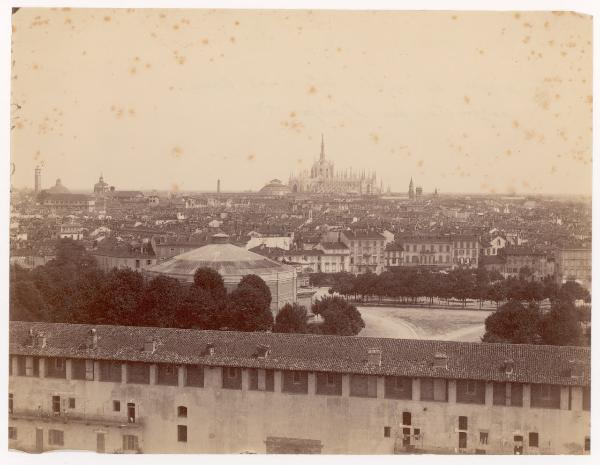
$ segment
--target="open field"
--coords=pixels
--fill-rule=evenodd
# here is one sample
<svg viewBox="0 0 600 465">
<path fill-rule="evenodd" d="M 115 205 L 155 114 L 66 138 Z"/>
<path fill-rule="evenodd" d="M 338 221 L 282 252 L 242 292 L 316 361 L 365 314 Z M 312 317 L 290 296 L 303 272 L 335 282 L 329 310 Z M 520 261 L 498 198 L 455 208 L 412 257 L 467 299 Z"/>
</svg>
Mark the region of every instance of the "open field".
<svg viewBox="0 0 600 465">
<path fill-rule="evenodd" d="M 366 326 L 358 336 L 386 337 L 399 338 L 449 340 L 473 342 L 479 342 L 485 331 L 484 321 L 492 312 L 488 311 L 458 310 L 415 308 L 378 307 L 358 307 Z"/>
</svg>

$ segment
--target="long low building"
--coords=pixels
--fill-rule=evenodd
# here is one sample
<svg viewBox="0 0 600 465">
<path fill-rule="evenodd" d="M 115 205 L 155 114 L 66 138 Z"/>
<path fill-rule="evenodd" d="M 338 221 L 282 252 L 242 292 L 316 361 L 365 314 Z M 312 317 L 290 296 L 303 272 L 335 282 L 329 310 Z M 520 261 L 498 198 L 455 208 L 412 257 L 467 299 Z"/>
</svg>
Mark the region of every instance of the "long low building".
<svg viewBox="0 0 600 465">
<path fill-rule="evenodd" d="M 228 332 L 136 327 L 14 322 L 10 323 L 9 448 L 33 452 L 60 449 L 92 450 L 109 453 L 286 453 L 385 454 L 414 452 L 520 454 L 583 454 L 589 452 L 590 424 L 590 349 L 578 347 L 470 343 L 290 334 Z"/>
</svg>

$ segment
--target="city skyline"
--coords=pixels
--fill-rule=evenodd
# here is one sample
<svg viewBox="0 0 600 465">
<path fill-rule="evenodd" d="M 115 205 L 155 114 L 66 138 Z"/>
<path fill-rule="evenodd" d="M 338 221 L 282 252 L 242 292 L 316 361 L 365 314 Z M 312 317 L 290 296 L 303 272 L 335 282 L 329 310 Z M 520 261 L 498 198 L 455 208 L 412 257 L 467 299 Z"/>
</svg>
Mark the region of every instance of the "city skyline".
<svg viewBox="0 0 600 465">
<path fill-rule="evenodd" d="M 72 190 L 90 189 L 101 171 L 119 189 L 212 191 L 220 177 L 224 191 L 256 191 L 274 177 L 287 182 L 290 173 L 309 168 L 318 157 L 321 133 L 325 134 L 328 158 L 338 166 L 377 172 L 393 192 L 405 192 L 411 176 L 428 193 L 514 193 L 591 195 L 591 17 L 576 14 L 489 12 L 391 12 L 155 10 L 77 10 L 21 9 L 13 18 L 12 160 L 16 169 L 10 181 L 16 188 L 33 186 L 34 166 L 43 165 L 43 189 L 51 186 L 58 177 Z"/>
</svg>

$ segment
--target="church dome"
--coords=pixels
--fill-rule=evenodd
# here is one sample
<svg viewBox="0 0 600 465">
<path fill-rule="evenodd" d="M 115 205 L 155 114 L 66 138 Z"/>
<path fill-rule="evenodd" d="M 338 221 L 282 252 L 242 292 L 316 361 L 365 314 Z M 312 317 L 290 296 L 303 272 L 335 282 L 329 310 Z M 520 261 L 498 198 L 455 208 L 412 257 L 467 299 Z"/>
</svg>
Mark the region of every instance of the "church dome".
<svg viewBox="0 0 600 465">
<path fill-rule="evenodd" d="M 289 189 L 287 185 L 283 184 L 281 180 L 277 179 L 273 179 L 266 184 L 261 188 L 260 193 L 266 195 L 285 195 L 289 193 Z"/>
<path fill-rule="evenodd" d="M 287 303 L 292 303 L 296 301 L 296 272 L 294 268 L 269 259 L 263 256 L 229 243 L 227 234 L 218 233 L 212 236 L 212 243 L 191 251 L 186 252 L 144 270 L 144 275 L 151 279 L 159 275 L 163 275 L 175 278 L 185 283 L 193 283 L 195 271 L 199 268 L 206 267 L 216 270 L 222 277 L 228 291 L 232 291 L 245 275 L 254 274 L 262 278 L 270 289 L 272 297 L 271 310 L 276 311 Z"/>
<path fill-rule="evenodd" d="M 56 180 L 56 185 L 48 189 L 47 190 L 48 193 L 57 194 L 65 194 L 70 193 L 69 189 L 64 186 L 61 182 L 60 178 Z"/>
</svg>

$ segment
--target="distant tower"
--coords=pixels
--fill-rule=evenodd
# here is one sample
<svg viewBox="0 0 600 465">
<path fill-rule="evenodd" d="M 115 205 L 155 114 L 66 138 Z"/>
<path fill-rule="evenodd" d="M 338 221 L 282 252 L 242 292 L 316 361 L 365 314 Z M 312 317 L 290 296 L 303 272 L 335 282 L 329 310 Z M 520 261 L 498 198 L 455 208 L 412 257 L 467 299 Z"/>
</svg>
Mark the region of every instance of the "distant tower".
<svg viewBox="0 0 600 465">
<path fill-rule="evenodd" d="M 325 160 L 324 143 L 324 137 L 322 133 L 321 151 L 320 154 L 320 160 L 323 161 Z"/>
<path fill-rule="evenodd" d="M 220 193 L 220 179 L 218 179 L 217 182 L 217 195 L 221 194 Z"/>
<path fill-rule="evenodd" d="M 416 189 L 416 196 L 417 198 L 421 198 L 423 194 L 423 188 L 421 186 L 417 186 Z"/>
<path fill-rule="evenodd" d="M 34 182 L 35 188 L 35 193 L 39 193 L 41 190 L 41 168 L 38 166 L 36 166 L 35 171 L 35 184 Z"/>
<path fill-rule="evenodd" d="M 410 200 L 414 200 L 415 196 L 414 185 L 412 177 L 411 178 L 409 185 L 408 195 Z"/>
</svg>

